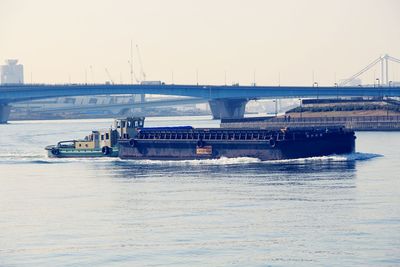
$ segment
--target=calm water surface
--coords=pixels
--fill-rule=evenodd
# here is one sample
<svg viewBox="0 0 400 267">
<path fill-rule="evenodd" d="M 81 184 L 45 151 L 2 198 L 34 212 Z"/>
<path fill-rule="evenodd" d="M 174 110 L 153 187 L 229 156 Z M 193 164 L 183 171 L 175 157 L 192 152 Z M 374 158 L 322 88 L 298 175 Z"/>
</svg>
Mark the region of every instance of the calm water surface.
<svg viewBox="0 0 400 267">
<path fill-rule="evenodd" d="M 298 160 L 263 162 L 247 158 L 177 162 L 147 161 L 124 161 L 117 159 L 48 159 L 43 148 L 60 140 L 82 137 L 93 129 L 108 128 L 112 120 L 69 120 L 65 121 L 12 122 L 8 125 L 0 125 L 0 266 L 400 266 L 400 133 L 380 132 L 357 132 L 357 154 Z M 147 126 L 173 125 L 216 126 L 216 122 L 205 117 L 197 118 L 147 118 Z"/>
</svg>

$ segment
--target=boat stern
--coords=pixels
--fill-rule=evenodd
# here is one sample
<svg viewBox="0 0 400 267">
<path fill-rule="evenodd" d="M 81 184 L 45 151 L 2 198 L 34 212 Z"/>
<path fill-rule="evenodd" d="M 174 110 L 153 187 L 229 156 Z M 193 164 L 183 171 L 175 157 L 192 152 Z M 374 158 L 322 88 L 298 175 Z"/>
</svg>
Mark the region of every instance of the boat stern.
<svg viewBox="0 0 400 267">
<path fill-rule="evenodd" d="M 58 147 L 54 145 L 48 145 L 50 146 L 46 146 L 45 149 L 47 152 L 47 156 L 51 158 L 55 158 L 59 157 L 60 153 L 60 151 Z"/>
</svg>

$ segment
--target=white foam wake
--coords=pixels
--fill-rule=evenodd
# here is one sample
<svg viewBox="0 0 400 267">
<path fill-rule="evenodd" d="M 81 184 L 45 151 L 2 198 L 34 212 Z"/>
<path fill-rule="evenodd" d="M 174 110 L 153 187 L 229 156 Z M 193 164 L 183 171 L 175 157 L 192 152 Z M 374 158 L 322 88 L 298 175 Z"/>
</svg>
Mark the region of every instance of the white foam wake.
<svg viewBox="0 0 400 267">
<path fill-rule="evenodd" d="M 150 164 L 161 165 L 229 165 L 248 164 L 257 163 L 261 162 L 261 160 L 256 158 L 247 157 L 229 158 L 221 157 L 223 158 L 215 159 L 205 159 L 183 160 L 148 160 L 150 159 L 142 160 L 120 160 L 123 162 L 132 162 L 136 164 L 141 164 L 146 165 Z"/>
<path fill-rule="evenodd" d="M 218 159 L 210 159 L 188 160 L 119 160 L 122 162 L 147 165 L 153 164 L 158 165 L 235 165 L 258 164 L 260 163 L 265 164 L 273 164 L 296 163 L 302 163 L 331 162 L 338 162 L 355 161 L 366 160 L 383 156 L 378 154 L 355 152 L 357 153 L 346 154 L 342 155 L 334 155 L 317 157 L 313 157 L 293 159 L 278 160 L 262 161 L 257 158 L 245 157 L 231 158 L 227 158 L 223 157 Z"/>
<path fill-rule="evenodd" d="M 378 157 L 383 157 L 380 154 L 364 153 L 359 152 L 341 155 L 335 155 L 316 157 L 280 160 L 262 161 L 257 158 L 246 157 L 230 158 L 208 159 L 186 160 L 151 160 L 147 159 L 135 160 L 122 160 L 118 158 L 107 157 L 97 158 L 48 158 L 45 154 L 27 153 L 11 153 L 13 152 L 0 155 L 0 161 L 4 162 L 25 163 L 34 162 L 47 163 L 57 163 L 80 162 L 86 163 L 107 162 L 120 162 L 132 164 L 147 165 L 224 165 L 230 165 L 263 164 L 302 164 L 313 163 L 357 161 L 367 160 Z"/>
<path fill-rule="evenodd" d="M 315 157 L 300 158 L 294 159 L 276 160 L 268 161 L 264 161 L 264 163 L 298 163 L 317 162 L 321 161 L 322 162 L 336 162 L 357 161 L 367 160 L 378 157 L 382 157 L 382 155 L 378 154 L 370 153 L 354 152 L 354 153 L 339 155 L 334 155 Z"/>
</svg>

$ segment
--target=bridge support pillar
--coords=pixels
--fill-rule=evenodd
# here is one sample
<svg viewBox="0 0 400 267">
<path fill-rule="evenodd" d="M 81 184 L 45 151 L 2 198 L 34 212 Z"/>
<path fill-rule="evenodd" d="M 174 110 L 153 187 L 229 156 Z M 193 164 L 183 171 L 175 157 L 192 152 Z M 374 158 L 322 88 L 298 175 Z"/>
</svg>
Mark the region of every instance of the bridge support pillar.
<svg viewBox="0 0 400 267">
<path fill-rule="evenodd" d="M 11 106 L 6 104 L 0 104 L 0 124 L 4 124 L 7 123 L 9 117 Z"/>
<path fill-rule="evenodd" d="M 245 107 L 248 101 L 248 99 L 215 99 L 209 101 L 209 105 L 214 119 L 226 119 L 243 118 L 244 116 L 245 111 Z"/>
</svg>

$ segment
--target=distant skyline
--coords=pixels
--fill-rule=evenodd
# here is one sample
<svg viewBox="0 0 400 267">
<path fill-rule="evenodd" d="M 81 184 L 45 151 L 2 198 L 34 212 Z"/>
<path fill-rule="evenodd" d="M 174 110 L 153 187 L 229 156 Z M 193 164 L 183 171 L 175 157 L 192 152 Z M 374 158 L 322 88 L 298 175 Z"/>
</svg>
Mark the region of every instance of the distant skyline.
<svg viewBox="0 0 400 267">
<path fill-rule="evenodd" d="M 149 0 L 145 1 L 127 0 L 106 1 L 48 0 L 0 0 L 0 61 L 14 58 L 24 65 L 25 82 L 46 83 L 103 83 L 109 79 L 106 68 L 114 82 L 130 83 L 130 46 L 132 41 L 136 77 L 140 75 L 140 66 L 135 45 L 139 45 L 144 70 L 148 80 L 161 80 L 167 83 L 216 84 L 232 83 L 249 84 L 255 82 L 261 85 L 311 85 L 313 80 L 322 85 L 333 85 L 335 81 L 349 77 L 379 56 L 386 53 L 400 59 L 400 0 L 284 0 L 280 1 L 260 0 Z M 400 66 L 391 65 L 389 69 L 389 80 L 400 80 Z M 379 77 L 380 68 L 376 68 L 363 76 L 364 82 L 373 83 L 375 77 Z"/>
</svg>

